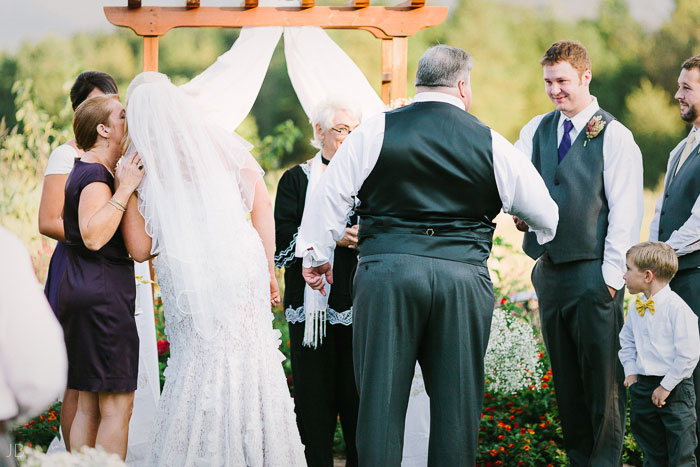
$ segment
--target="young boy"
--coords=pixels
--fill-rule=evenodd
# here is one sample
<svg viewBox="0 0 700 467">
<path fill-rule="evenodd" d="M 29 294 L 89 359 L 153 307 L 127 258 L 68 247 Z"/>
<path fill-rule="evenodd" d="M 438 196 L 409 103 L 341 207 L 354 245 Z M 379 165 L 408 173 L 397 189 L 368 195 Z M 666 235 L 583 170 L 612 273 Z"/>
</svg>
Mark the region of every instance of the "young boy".
<svg viewBox="0 0 700 467">
<path fill-rule="evenodd" d="M 692 374 L 700 357 L 700 338 L 697 318 L 690 308 L 668 285 L 678 269 L 677 257 L 673 249 L 664 242 L 642 242 L 630 248 L 626 255 L 627 272 L 623 275 L 630 294 L 644 294 L 631 303 L 621 332 L 619 357 L 625 372 L 624 385 L 631 390 L 631 429 L 644 454 L 644 465 L 696 466 L 694 451 L 697 444 L 695 402 Z"/>
</svg>

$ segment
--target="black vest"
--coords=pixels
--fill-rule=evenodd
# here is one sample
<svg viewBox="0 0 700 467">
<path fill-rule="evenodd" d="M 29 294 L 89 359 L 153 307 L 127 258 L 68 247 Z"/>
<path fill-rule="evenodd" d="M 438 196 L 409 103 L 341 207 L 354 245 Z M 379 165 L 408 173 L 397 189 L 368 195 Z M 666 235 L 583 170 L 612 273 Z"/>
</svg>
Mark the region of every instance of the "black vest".
<svg viewBox="0 0 700 467">
<path fill-rule="evenodd" d="M 490 129 L 470 114 L 451 104 L 439 102 L 417 102 L 385 114 L 385 132 L 381 151 L 376 164 L 358 194 L 360 204 L 356 211 L 360 218 L 359 251 L 361 256 L 382 253 L 404 253 L 485 265 L 490 252 L 494 226 L 492 220 L 502 208 L 494 174 L 491 134 Z"/>
<path fill-rule="evenodd" d="M 659 241 L 667 241 L 672 233 L 680 228 L 689 219 L 693 207 L 700 194 L 700 156 L 698 152 L 698 145 L 696 145 L 676 175 L 674 176 L 684 145 L 673 156 L 675 160 L 667 177 L 664 193 L 664 198 L 660 214 L 658 236 Z M 700 250 L 686 255 L 679 256 L 679 270 L 695 268 L 700 267 Z"/>
<path fill-rule="evenodd" d="M 533 138 L 532 162 L 542 177 L 559 210 L 559 219 L 556 235 L 552 240 L 544 245 L 539 245 L 533 232 L 526 233 L 523 242 L 523 249 L 532 258 L 537 259 L 546 251 L 553 263 L 562 263 L 603 258 L 608 225 L 609 208 L 605 192 L 603 175 L 604 163 L 603 150 L 604 134 L 614 117 L 600 108 L 594 116 L 601 115 L 606 124 L 600 133 L 594 138 L 587 140 L 586 128 L 582 129 L 562 162 L 558 163 L 558 146 L 557 129 L 560 117 L 560 111 L 554 111 L 544 116 Z"/>
</svg>

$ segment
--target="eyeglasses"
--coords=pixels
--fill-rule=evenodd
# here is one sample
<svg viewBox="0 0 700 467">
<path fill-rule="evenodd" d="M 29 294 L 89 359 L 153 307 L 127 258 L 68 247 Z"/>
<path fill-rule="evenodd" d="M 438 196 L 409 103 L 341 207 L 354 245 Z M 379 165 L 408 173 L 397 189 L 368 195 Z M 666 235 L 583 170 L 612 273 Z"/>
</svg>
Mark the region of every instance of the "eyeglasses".
<svg viewBox="0 0 700 467">
<path fill-rule="evenodd" d="M 346 136 L 348 135 L 353 131 L 346 127 L 337 128 L 333 127 L 329 129 L 335 132 L 341 136 Z"/>
</svg>

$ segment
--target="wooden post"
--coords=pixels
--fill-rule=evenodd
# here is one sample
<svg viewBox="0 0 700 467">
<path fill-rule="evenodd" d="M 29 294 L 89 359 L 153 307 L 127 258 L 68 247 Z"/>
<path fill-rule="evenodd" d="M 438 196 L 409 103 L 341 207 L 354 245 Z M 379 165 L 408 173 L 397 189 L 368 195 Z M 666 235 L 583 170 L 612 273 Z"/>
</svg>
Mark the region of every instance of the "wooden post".
<svg viewBox="0 0 700 467">
<path fill-rule="evenodd" d="M 158 71 L 158 36 L 143 36 L 143 71 Z"/>
<path fill-rule="evenodd" d="M 381 87 L 381 98 L 384 103 L 388 105 L 391 103 L 392 80 L 393 76 L 392 72 L 393 68 L 393 41 L 390 39 L 381 39 L 381 52 L 382 56 L 381 63 L 381 78 L 382 82 Z"/>
<path fill-rule="evenodd" d="M 396 37 L 391 39 L 382 39 L 382 55 L 381 74 L 382 78 L 381 97 L 385 104 L 389 104 L 396 99 L 407 97 L 407 37 Z"/>
<path fill-rule="evenodd" d="M 407 45 L 408 37 L 396 37 L 391 40 L 393 49 L 392 74 L 391 100 L 394 100 L 407 97 Z"/>
</svg>

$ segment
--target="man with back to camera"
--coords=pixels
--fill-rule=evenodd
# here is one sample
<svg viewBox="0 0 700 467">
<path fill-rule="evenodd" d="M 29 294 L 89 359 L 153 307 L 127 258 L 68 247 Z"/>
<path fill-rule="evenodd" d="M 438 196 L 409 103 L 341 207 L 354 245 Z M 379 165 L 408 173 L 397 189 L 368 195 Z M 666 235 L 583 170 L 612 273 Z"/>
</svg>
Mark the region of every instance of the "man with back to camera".
<svg viewBox="0 0 700 467">
<path fill-rule="evenodd" d="M 353 359 L 360 400 L 356 441 L 360 466 L 400 467 L 405 417 L 416 360 L 420 363 L 432 409 L 428 466 L 474 466 L 484 386 L 484 360 L 495 299 L 486 263 L 490 253 L 494 226 L 492 220 L 501 210 L 527 218 L 542 243 L 554 237 L 558 209 L 530 161 L 502 137 L 467 112 L 471 105 L 470 73 L 473 62 L 469 54 L 458 48 L 441 45 L 429 48 L 420 59 L 415 82 L 417 94 L 412 104 L 366 120 L 344 141 L 308 203 L 297 240 L 296 255 L 304 258 L 303 274 L 309 286 L 322 290 L 325 278 L 332 283 L 332 271 L 328 262 L 334 243 L 345 233 L 345 219 L 355 194 L 359 199 L 359 261 L 353 290 Z"/>
</svg>

